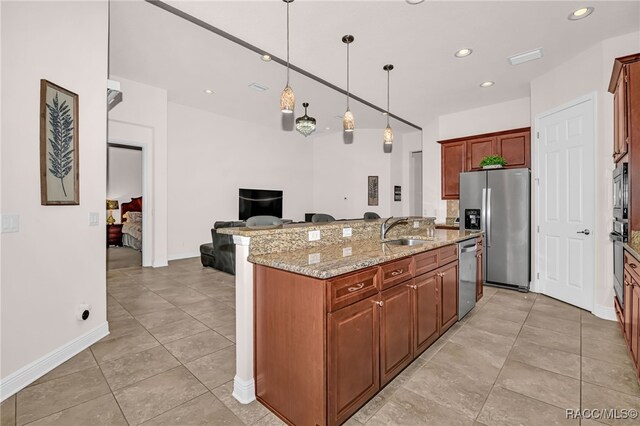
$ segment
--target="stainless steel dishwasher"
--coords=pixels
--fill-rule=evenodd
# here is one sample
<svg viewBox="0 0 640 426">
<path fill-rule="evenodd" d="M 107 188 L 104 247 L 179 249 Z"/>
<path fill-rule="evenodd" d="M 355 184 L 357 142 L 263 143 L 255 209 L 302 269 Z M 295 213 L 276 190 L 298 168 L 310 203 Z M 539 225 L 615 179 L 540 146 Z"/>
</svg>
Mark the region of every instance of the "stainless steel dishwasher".
<svg viewBox="0 0 640 426">
<path fill-rule="evenodd" d="M 465 240 L 458 243 L 459 274 L 458 279 L 458 295 L 459 299 L 458 310 L 458 319 L 462 319 L 476 304 L 476 278 L 477 268 L 476 255 L 477 239 L 473 239 Z"/>
</svg>

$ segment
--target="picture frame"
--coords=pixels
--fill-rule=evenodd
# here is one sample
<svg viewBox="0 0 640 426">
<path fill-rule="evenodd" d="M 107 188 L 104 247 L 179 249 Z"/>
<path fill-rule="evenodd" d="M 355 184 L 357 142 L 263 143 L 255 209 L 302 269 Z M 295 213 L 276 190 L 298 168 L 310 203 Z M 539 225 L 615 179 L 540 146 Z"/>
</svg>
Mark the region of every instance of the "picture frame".
<svg viewBox="0 0 640 426">
<path fill-rule="evenodd" d="M 379 198 L 378 200 L 379 185 L 379 181 L 378 176 L 368 176 L 368 206 L 378 206 Z"/>
<path fill-rule="evenodd" d="M 397 201 L 401 201 L 401 186 L 396 186 L 398 185 L 394 186 L 394 201 L 399 202 Z"/>
<path fill-rule="evenodd" d="M 79 123 L 79 96 L 72 92 L 45 79 L 40 79 L 40 167 L 41 189 L 41 205 L 79 205 L 79 137 L 78 133 Z"/>
</svg>

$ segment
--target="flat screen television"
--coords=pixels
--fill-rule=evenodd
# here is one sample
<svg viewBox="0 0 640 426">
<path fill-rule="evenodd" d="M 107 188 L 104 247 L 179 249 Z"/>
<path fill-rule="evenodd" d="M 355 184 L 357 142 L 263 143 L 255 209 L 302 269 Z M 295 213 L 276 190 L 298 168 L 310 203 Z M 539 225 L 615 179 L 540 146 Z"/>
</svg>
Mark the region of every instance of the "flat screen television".
<svg viewBox="0 0 640 426">
<path fill-rule="evenodd" d="M 239 220 L 246 220 L 252 216 L 267 215 L 282 218 L 282 207 L 283 191 L 279 190 L 247 189 L 239 188 Z"/>
</svg>

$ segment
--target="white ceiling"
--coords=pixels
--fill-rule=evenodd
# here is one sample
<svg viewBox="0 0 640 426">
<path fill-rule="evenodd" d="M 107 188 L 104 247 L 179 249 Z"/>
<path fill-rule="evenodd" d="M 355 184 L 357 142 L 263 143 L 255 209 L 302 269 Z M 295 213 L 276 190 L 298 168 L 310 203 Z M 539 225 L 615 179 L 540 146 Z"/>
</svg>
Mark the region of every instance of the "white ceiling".
<svg viewBox="0 0 640 426">
<path fill-rule="evenodd" d="M 343 34 L 354 34 L 355 40 L 351 47 L 351 92 L 383 108 L 386 103 L 386 74 L 381 67 L 390 62 L 396 67 L 391 73 L 391 112 L 418 125 L 424 124 L 429 117 L 528 96 L 531 80 L 601 40 L 640 30 L 640 1 L 507 1 L 495 2 L 429 1 L 413 6 L 402 0 L 380 1 L 324 1 L 296 0 L 291 5 L 291 63 L 296 65 L 340 87 L 345 88 L 345 45 L 340 41 Z M 169 89 L 170 100 L 219 113 L 252 120 L 264 125 L 279 124 L 278 96 L 285 82 L 285 68 L 276 63 L 260 61 L 259 55 L 147 3 L 112 1 L 110 70 L 113 74 Z M 286 5 L 280 0 L 246 1 L 172 1 L 167 3 L 278 57 L 286 58 Z M 310 114 L 319 119 L 319 128 L 339 129 L 341 123 L 335 116 L 344 113 L 345 97 L 293 72 L 291 82 L 297 96 L 296 116 L 302 115 L 302 101 L 311 102 Z M 353 105 L 359 127 L 384 127 L 384 117 L 362 105 Z M 544 49 L 543 59 L 516 66 L 508 65 L 507 56 L 540 47 Z M 571 22 L 567 18 L 570 12 L 582 6 L 595 6 L 594 14 L 585 19 Z M 453 53 L 463 47 L 473 48 L 474 53 L 465 59 L 454 58 Z M 246 87 L 252 81 L 270 87 L 261 94 Z M 478 86 L 484 80 L 495 80 L 495 86 L 484 90 Z M 217 92 L 210 96 L 203 94 L 204 87 Z M 410 129 L 396 122 L 391 125 Z"/>
</svg>

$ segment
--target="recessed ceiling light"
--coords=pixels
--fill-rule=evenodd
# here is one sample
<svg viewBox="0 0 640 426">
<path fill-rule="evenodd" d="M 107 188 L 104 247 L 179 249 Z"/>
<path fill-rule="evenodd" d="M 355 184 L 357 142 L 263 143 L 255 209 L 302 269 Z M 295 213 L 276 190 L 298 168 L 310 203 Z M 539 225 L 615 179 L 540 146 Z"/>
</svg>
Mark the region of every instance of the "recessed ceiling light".
<svg viewBox="0 0 640 426">
<path fill-rule="evenodd" d="M 268 54 L 263 54 L 261 57 L 262 60 L 266 62 L 268 62 L 272 60 L 271 56 Z"/>
<path fill-rule="evenodd" d="M 481 87 L 485 88 L 493 86 L 496 83 L 492 81 L 486 81 L 482 83 L 481 82 L 480 87 Z"/>
<path fill-rule="evenodd" d="M 542 58 L 543 54 L 542 47 L 531 51 L 522 53 L 508 57 L 508 59 L 511 65 L 517 65 L 526 62 Z"/>
<path fill-rule="evenodd" d="M 568 17 L 569 20 L 577 20 L 585 18 L 591 14 L 594 10 L 594 8 L 592 7 L 584 7 L 579 9 L 578 9 L 571 13 Z"/>
<path fill-rule="evenodd" d="M 212 95 L 214 92 L 210 89 L 205 89 L 204 92 L 205 93 L 209 95 Z"/>
<path fill-rule="evenodd" d="M 468 56 L 473 52 L 473 50 L 469 48 L 463 48 L 455 52 L 454 56 L 461 58 Z"/>
<path fill-rule="evenodd" d="M 326 127 L 325 130 L 330 130 L 330 127 Z"/>
<path fill-rule="evenodd" d="M 407 3 L 412 5 L 416 5 L 421 3 L 425 1 L 423 0 L 406 0 Z"/>
<path fill-rule="evenodd" d="M 264 92 L 264 91 L 268 90 L 268 87 L 262 85 L 254 82 L 254 83 L 249 84 L 248 87 L 260 92 Z"/>
</svg>

